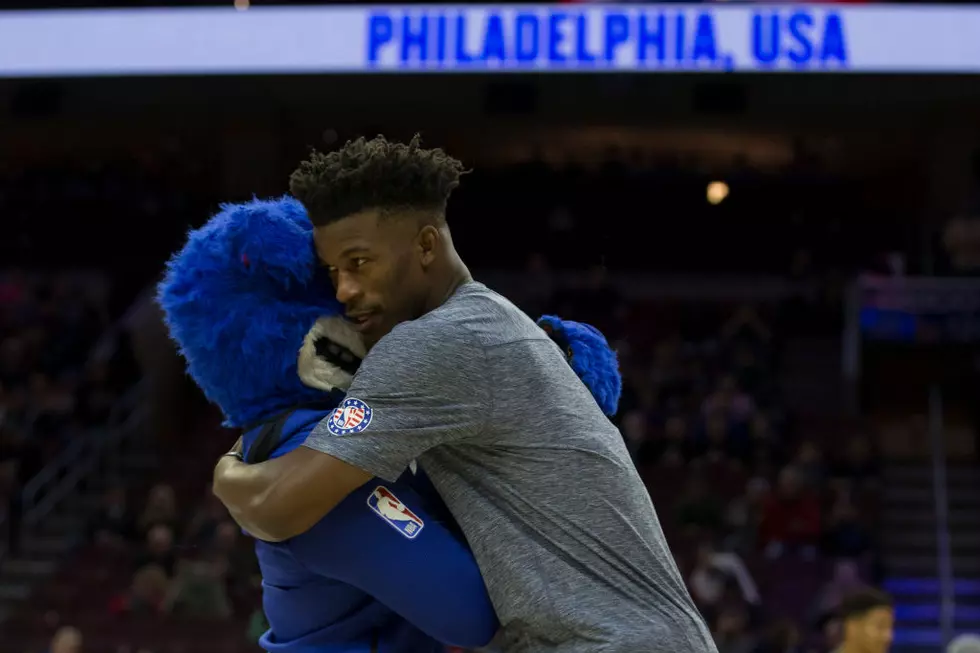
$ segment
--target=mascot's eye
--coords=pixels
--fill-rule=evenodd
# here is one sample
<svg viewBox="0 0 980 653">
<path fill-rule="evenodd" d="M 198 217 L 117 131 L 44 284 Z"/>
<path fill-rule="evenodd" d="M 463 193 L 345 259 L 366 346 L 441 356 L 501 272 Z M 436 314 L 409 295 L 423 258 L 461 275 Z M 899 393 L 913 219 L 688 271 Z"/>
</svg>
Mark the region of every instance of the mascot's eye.
<svg viewBox="0 0 980 653">
<path fill-rule="evenodd" d="M 352 264 L 354 268 L 359 268 L 368 263 L 368 259 L 363 257 L 359 257 L 352 260 Z"/>
</svg>

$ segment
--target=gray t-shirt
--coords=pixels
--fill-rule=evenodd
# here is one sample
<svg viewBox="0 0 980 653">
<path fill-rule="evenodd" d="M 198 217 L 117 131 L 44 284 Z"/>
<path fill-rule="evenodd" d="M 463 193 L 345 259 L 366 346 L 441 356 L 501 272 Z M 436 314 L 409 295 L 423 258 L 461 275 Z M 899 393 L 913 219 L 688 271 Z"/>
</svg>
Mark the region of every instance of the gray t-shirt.
<svg viewBox="0 0 980 653">
<path fill-rule="evenodd" d="M 398 325 L 370 351 L 353 380 L 348 395 L 348 409 L 318 425 L 305 444 L 392 482 L 417 458 L 458 521 L 476 557 L 503 628 L 493 644 L 510 653 L 680 653 L 716 651 L 715 645 L 683 582 L 669 550 L 650 499 L 617 429 L 604 415 L 554 343 L 526 314 L 482 284 L 472 282 L 462 286 L 445 304 L 416 320 Z"/>
</svg>

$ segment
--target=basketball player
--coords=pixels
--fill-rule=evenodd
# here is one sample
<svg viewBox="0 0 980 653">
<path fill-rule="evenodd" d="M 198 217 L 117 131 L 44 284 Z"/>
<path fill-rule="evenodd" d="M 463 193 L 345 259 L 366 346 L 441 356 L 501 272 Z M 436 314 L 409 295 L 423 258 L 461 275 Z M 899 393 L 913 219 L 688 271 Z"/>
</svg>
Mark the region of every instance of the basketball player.
<svg viewBox="0 0 980 653">
<path fill-rule="evenodd" d="M 316 249 L 351 320 L 374 346 L 355 375 L 342 407 L 313 430 L 305 445 L 273 461 L 250 466 L 224 455 L 215 468 L 215 492 L 245 529 L 283 540 L 304 532 L 372 476 L 395 480 L 414 459 L 425 469 L 464 532 L 478 562 L 503 628 L 493 644 L 509 653 L 714 653 L 716 647 L 677 570 L 646 490 L 619 434 L 546 333 L 510 302 L 473 279 L 453 245 L 445 214 L 448 197 L 459 182 L 462 165 L 439 149 L 422 149 L 417 138 L 408 144 L 394 144 L 380 138 L 350 142 L 339 152 L 312 155 L 291 177 L 291 192 L 304 204 L 315 227 Z M 500 233 L 498 246 L 505 249 L 519 234 Z"/>
<path fill-rule="evenodd" d="M 845 597 L 842 601 L 838 613 L 842 626 L 843 642 L 835 653 L 887 653 L 893 640 L 894 610 L 892 599 L 888 595 L 874 589 L 864 589 Z"/>
</svg>

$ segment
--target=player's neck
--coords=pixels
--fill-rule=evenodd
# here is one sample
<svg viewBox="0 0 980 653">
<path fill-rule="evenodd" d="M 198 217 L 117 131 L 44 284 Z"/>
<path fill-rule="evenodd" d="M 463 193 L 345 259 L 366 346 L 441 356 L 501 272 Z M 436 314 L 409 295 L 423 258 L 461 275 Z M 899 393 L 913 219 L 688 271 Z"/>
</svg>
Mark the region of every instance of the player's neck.
<svg viewBox="0 0 980 653">
<path fill-rule="evenodd" d="M 445 303 L 456 291 L 460 286 L 474 280 L 468 269 L 456 252 L 454 250 L 444 263 L 445 267 L 440 276 L 442 281 L 433 285 L 433 289 L 428 299 L 425 312 L 431 311 Z"/>
</svg>

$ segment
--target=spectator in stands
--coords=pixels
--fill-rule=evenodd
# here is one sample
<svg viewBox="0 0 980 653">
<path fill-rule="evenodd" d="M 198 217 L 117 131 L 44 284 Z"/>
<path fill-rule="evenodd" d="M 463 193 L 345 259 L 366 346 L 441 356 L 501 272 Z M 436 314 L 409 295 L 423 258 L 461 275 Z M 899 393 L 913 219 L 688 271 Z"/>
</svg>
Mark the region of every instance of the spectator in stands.
<svg viewBox="0 0 980 653">
<path fill-rule="evenodd" d="M 761 599 L 756 585 L 740 556 L 734 553 L 719 551 L 708 541 L 704 541 L 698 546 L 697 561 L 689 579 L 689 583 L 693 597 L 702 610 L 715 608 L 721 600 L 728 585 L 734 583 L 738 589 L 741 600 L 752 605 L 758 605 Z"/>
<path fill-rule="evenodd" d="M 81 653 L 83 641 L 82 633 L 76 628 L 68 626 L 63 626 L 56 631 L 50 644 L 49 653 Z"/>
<path fill-rule="evenodd" d="M 743 608 L 737 607 L 728 607 L 720 611 L 714 622 L 712 632 L 719 653 L 750 653 L 756 645 L 756 639 L 748 632 L 749 618 L 747 611 Z"/>
<path fill-rule="evenodd" d="M 803 485 L 799 472 L 794 467 L 786 467 L 780 473 L 776 490 L 770 493 L 765 502 L 760 530 L 760 542 L 765 548 L 766 555 L 770 557 L 778 557 L 787 549 L 797 551 L 807 559 L 812 559 L 815 554 L 820 535 L 821 523 L 820 504 L 816 496 Z"/>
<path fill-rule="evenodd" d="M 949 260 L 951 273 L 967 275 L 976 273 L 980 268 L 980 217 L 972 216 L 958 216 L 948 222 L 943 231 L 943 244 Z"/>
<path fill-rule="evenodd" d="M 76 394 L 78 401 L 78 407 L 77 414 L 85 427 L 92 427 L 104 424 L 109 420 L 111 411 L 118 398 L 116 391 L 110 384 L 110 367 L 106 362 L 98 361 L 93 361 L 86 368 L 85 376 Z"/>
<path fill-rule="evenodd" d="M 139 569 L 134 575 L 130 589 L 123 594 L 114 598 L 110 603 L 109 609 L 113 614 L 156 615 L 164 613 L 167 608 L 167 603 L 171 595 L 169 578 L 167 573 L 161 566 L 150 564 Z"/>
<path fill-rule="evenodd" d="M 735 497 L 729 502 L 725 514 L 726 538 L 726 548 L 737 551 L 745 552 L 753 550 L 756 545 L 758 531 L 762 516 L 763 507 L 769 492 L 769 483 L 764 477 L 754 477 L 747 482 L 745 493 Z"/>
<path fill-rule="evenodd" d="M 640 455 L 648 439 L 648 423 L 647 418 L 643 411 L 639 410 L 633 410 L 623 416 L 620 429 L 628 450 L 635 465 L 639 466 L 640 462 Z"/>
<path fill-rule="evenodd" d="M 226 580 L 228 588 L 232 595 L 238 597 L 247 597 L 257 582 L 262 582 L 253 547 L 249 546 L 250 542 L 243 542 L 240 529 L 234 522 L 227 520 L 220 523 L 215 530 L 214 536 L 209 547 L 210 552 L 227 564 Z"/>
<path fill-rule="evenodd" d="M 729 418 L 723 409 L 717 408 L 707 415 L 704 424 L 704 434 L 694 446 L 694 456 L 704 462 L 711 463 L 722 463 L 730 460 L 736 449 L 736 443 L 731 436 Z"/>
<path fill-rule="evenodd" d="M 181 559 L 177 566 L 177 573 L 171 585 L 165 608 L 177 614 L 199 618 L 228 618 L 232 612 L 225 584 L 228 563 L 220 558 L 211 556 L 196 559 L 188 558 Z"/>
<path fill-rule="evenodd" d="M 744 459 L 750 470 L 758 474 L 769 475 L 770 471 L 775 473 L 775 468 L 783 462 L 782 445 L 775 433 L 770 419 L 765 413 L 758 411 L 753 416 L 749 423 L 748 438 L 744 455 Z"/>
<path fill-rule="evenodd" d="M 769 371 L 762 362 L 752 346 L 742 343 L 733 344 L 731 367 L 733 376 L 737 382 L 738 386 L 750 395 L 756 397 L 764 395 L 769 390 Z"/>
<path fill-rule="evenodd" d="M 164 570 L 168 577 L 172 577 L 175 569 L 175 556 L 173 548 L 174 540 L 173 532 L 168 525 L 157 524 L 148 531 L 146 537 L 146 542 L 143 552 L 137 557 L 137 567 L 142 568 L 148 565 L 158 566 Z"/>
<path fill-rule="evenodd" d="M 149 494 L 143 511 L 139 518 L 137 526 L 141 533 L 146 533 L 158 525 L 163 525 L 168 527 L 171 533 L 176 532 L 178 524 L 176 498 L 173 488 L 165 484 L 158 484 L 152 488 Z"/>
<path fill-rule="evenodd" d="M 657 452 L 659 460 L 665 464 L 676 466 L 681 465 L 689 459 L 693 445 L 688 438 L 688 422 L 682 415 L 673 415 L 664 422 L 664 434 L 662 450 Z"/>
<path fill-rule="evenodd" d="M 731 345 L 742 343 L 753 349 L 757 349 L 768 346 L 772 338 L 772 334 L 770 330 L 753 307 L 748 305 L 741 305 L 722 327 L 721 334 L 724 341 Z"/>
<path fill-rule="evenodd" d="M 650 373 L 650 378 L 659 390 L 662 400 L 667 401 L 676 396 L 690 392 L 691 378 L 682 355 L 682 343 L 680 337 L 676 335 L 658 342 L 654 350 Z"/>
<path fill-rule="evenodd" d="M 29 288 L 29 284 L 25 272 L 20 269 L 14 269 L 9 271 L 4 277 L 0 278 L 0 311 L 13 311 L 25 301 Z"/>
<path fill-rule="evenodd" d="M 697 533 L 702 533 L 711 536 L 718 533 L 723 524 L 723 508 L 715 495 L 710 492 L 703 478 L 699 475 L 692 475 L 688 481 L 684 494 L 677 505 L 677 523 Z"/>
<path fill-rule="evenodd" d="M 752 653 L 795 653 L 799 644 L 800 638 L 799 630 L 793 622 L 789 620 L 784 619 L 778 621 L 771 625 L 763 639 L 754 649 Z"/>
<path fill-rule="evenodd" d="M 735 377 L 731 375 L 726 375 L 721 378 L 715 391 L 705 399 L 702 408 L 703 414 L 709 419 L 716 414 L 732 422 L 739 423 L 747 421 L 753 415 L 755 407 L 752 398 L 741 390 Z"/>
<path fill-rule="evenodd" d="M 824 549 L 826 553 L 835 557 L 852 558 L 860 558 L 869 552 L 872 544 L 870 532 L 860 520 L 858 511 L 853 502 L 849 492 L 839 492 L 829 514 L 824 534 Z"/>
<path fill-rule="evenodd" d="M 53 382 L 45 373 L 37 372 L 31 375 L 29 385 L 31 401 L 31 428 L 34 438 L 43 442 L 48 449 L 53 450 L 58 448 L 60 438 L 69 422 L 75 407 L 75 399 L 72 385 L 66 376 Z"/>
<path fill-rule="evenodd" d="M 23 386 L 13 385 L 11 381 L 6 384 L 0 380 L 0 427 L 11 436 L 24 436 L 27 429 L 28 397 L 26 390 Z"/>
<path fill-rule="evenodd" d="M 16 333 L 6 338 L 0 343 L 0 383 L 7 387 L 14 388 L 24 386 L 27 381 L 27 345 L 25 339 L 20 335 Z"/>
<path fill-rule="evenodd" d="M 811 620 L 818 624 L 823 623 L 837 615 L 844 599 L 849 596 L 869 587 L 861 578 L 857 563 L 852 560 L 839 560 L 835 563 L 832 577 L 820 590 L 817 600 L 810 610 Z"/>
<path fill-rule="evenodd" d="M 123 550 L 127 548 L 133 542 L 135 534 L 135 521 L 128 505 L 127 494 L 125 486 L 114 482 L 103 494 L 101 507 L 90 528 L 90 536 L 100 547 Z"/>
<path fill-rule="evenodd" d="M 214 495 L 209 482 L 205 490 L 204 499 L 197 509 L 186 527 L 184 535 L 184 543 L 189 546 L 205 546 L 211 543 L 215 536 L 220 525 L 228 519 L 228 511 Z"/>
<path fill-rule="evenodd" d="M 22 490 L 25 484 L 41 469 L 42 463 L 40 449 L 32 442 L 11 427 L 0 424 L 0 514 L 6 515 L 5 525 L 6 531 L 3 535 L 9 551 L 13 554 L 19 554 L 20 550 L 21 520 L 23 515 Z"/>
<path fill-rule="evenodd" d="M 832 470 L 834 478 L 845 480 L 857 486 L 864 486 L 873 483 L 879 472 L 879 465 L 871 447 L 870 439 L 863 435 L 858 435 L 848 441 L 844 457 L 836 462 Z"/>
<path fill-rule="evenodd" d="M 793 462 L 793 466 L 799 474 L 802 482 L 808 489 L 815 491 L 822 487 L 826 476 L 826 468 L 822 451 L 818 445 L 811 441 L 805 441 L 799 447 Z"/>
<path fill-rule="evenodd" d="M 0 462 L 0 525 L 6 526 L 6 532 L 3 532 L 5 545 L 16 549 L 20 536 L 21 514 L 21 506 L 18 477 L 19 473 L 19 461 L 15 458 L 5 456 Z"/>
</svg>

